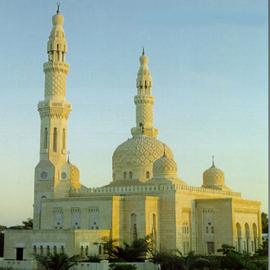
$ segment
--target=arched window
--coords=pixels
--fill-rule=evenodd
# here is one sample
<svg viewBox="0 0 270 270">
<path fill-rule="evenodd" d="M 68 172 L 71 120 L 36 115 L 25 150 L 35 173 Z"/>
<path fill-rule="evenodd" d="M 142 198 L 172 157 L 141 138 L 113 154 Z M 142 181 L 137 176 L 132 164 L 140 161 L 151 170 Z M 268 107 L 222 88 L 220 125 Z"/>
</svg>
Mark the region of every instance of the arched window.
<svg viewBox="0 0 270 270">
<path fill-rule="evenodd" d="M 57 150 L 57 128 L 54 128 L 53 139 L 53 151 L 56 152 Z"/>
<path fill-rule="evenodd" d="M 74 207 L 75 208 L 71 208 L 71 216 L 72 228 L 75 229 L 80 229 L 81 215 L 80 208 Z"/>
<path fill-rule="evenodd" d="M 132 171 L 130 171 L 129 174 L 129 179 L 132 179 L 133 175 Z"/>
<path fill-rule="evenodd" d="M 250 231 L 248 223 L 245 223 L 245 233 L 246 241 L 247 245 L 246 243 L 246 250 L 248 254 L 249 251 L 250 237 Z"/>
<path fill-rule="evenodd" d="M 48 145 L 48 130 L 46 127 L 44 130 L 44 149 L 47 149 Z"/>
<path fill-rule="evenodd" d="M 135 213 L 133 213 L 131 214 L 130 225 L 131 223 L 130 234 L 131 234 L 130 237 L 131 241 L 133 241 L 137 239 L 137 217 Z"/>
<path fill-rule="evenodd" d="M 36 254 L 37 254 L 37 246 L 35 244 L 33 247 L 33 253 Z"/>
<path fill-rule="evenodd" d="M 238 222 L 236 225 L 237 237 L 237 248 L 240 253 L 241 251 L 241 236 L 242 238 L 241 231 L 241 226 Z"/>
<path fill-rule="evenodd" d="M 211 234 L 214 234 L 214 227 L 212 223 L 213 222 L 208 222 L 206 225 L 205 230 L 206 228 L 206 233 L 209 234 L 207 233 Z"/>
<path fill-rule="evenodd" d="M 40 255 L 43 255 L 43 246 L 40 246 Z"/>
<path fill-rule="evenodd" d="M 63 128 L 62 135 L 62 149 L 64 150 L 66 147 L 66 132 L 65 128 Z"/>
<path fill-rule="evenodd" d="M 90 207 L 89 210 L 89 228 L 93 230 L 101 228 L 100 227 L 100 215 L 99 208 L 97 207 Z"/>
<path fill-rule="evenodd" d="M 123 175 L 123 176 L 125 180 L 127 176 L 127 172 L 124 172 Z"/>
<path fill-rule="evenodd" d="M 57 247 L 55 246 L 54 245 L 53 250 L 54 254 L 58 253 L 57 252 Z"/>
<path fill-rule="evenodd" d="M 254 251 L 258 250 L 257 249 L 257 227 L 255 223 L 253 223 L 252 227 L 253 231 L 253 235 L 254 247 Z"/>
<path fill-rule="evenodd" d="M 60 251 L 61 249 L 61 253 L 64 253 L 64 246 L 62 244 Z"/>
<path fill-rule="evenodd" d="M 47 255 L 51 254 L 50 253 L 50 246 L 47 246 Z"/>
<path fill-rule="evenodd" d="M 80 251 L 80 255 L 83 256 L 84 254 L 83 255 L 84 251 L 84 247 L 82 246 L 81 245 Z"/>
<path fill-rule="evenodd" d="M 182 233 L 187 235 L 188 233 L 189 235 L 189 226 L 188 222 L 183 222 L 182 225 Z"/>
<path fill-rule="evenodd" d="M 86 246 L 85 251 L 85 255 L 88 256 L 88 248 L 89 250 L 88 246 Z"/>
<path fill-rule="evenodd" d="M 53 209 L 54 226 L 55 229 L 62 229 L 63 227 L 64 220 L 63 209 L 58 207 L 57 207 Z"/>
<path fill-rule="evenodd" d="M 149 179 L 150 177 L 150 172 L 148 170 L 146 173 L 146 178 Z"/>
</svg>

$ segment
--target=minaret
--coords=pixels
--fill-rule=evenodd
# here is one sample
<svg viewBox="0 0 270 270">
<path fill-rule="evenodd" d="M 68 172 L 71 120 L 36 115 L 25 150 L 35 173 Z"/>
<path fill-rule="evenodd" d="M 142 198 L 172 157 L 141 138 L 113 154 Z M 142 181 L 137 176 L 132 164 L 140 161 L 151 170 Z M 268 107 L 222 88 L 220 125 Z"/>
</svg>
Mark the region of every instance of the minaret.
<svg viewBox="0 0 270 270">
<path fill-rule="evenodd" d="M 38 103 L 38 110 L 40 114 L 41 122 L 40 158 L 41 160 L 48 159 L 52 161 L 66 160 L 67 123 L 68 116 L 71 110 L 71 106 L 69 102 L 67 102 L 65 98 L 66 94 L 66 79 L 69 67 L 65 60 L 65 56 L 67 51 L 67 43 L 66 41 L 63 27 L 64 17 L 60 14 L 58 5 L 57 13 L 52 18 L 53 27 L 51 31 L 47 45 L 48 61 L 44 63 L 43 68 L 45 75 L 45 81 L 44 100 Z"/>
<path fill-rule="evenodd" d="M 150 71 L 148 65 L 148 58 L 145 53 L 143 48 L 142 54 L 140 58 L 140 66 L 137 75 L 137 79 L 136 83 L 137 89 L 137 95 L 133 98 L 136 106 L 136 127 L 132 128 L 131 132 L 133 136 L 143 135 L 151 137 L 156 137 L 158 133 L 157 129 L 153 127 L 153 110 L 154 98 L 152 95 L 152 79 Z"/>
<path fill-rule="evenodd" d="M 71 110 L 71 105 L 66 99 L 66 78 L 69 70 L 69 66 L 66 62 L 65 56 L 67 51 L 67 44 L 63 27 L 64 17 L 59 13 L 59 5 L 56 13 L 52 18 L 52 22 L 53 26 L 49 38 L 47 45 L 48 61 L 44 63 L 43 68 L 45 75 L 44 99 L 38 103 L 38 109 L 41 121 L 40 140 L 40 160 L 35 169 L 34 206 L 34 228 L 38 229 L 41 225 L 41 212 L 43 199 L 56 197 L 59 184 L 61 179 L 61 169 L 67 160 L 67 122 L 69 114 Z"/>
</svg>

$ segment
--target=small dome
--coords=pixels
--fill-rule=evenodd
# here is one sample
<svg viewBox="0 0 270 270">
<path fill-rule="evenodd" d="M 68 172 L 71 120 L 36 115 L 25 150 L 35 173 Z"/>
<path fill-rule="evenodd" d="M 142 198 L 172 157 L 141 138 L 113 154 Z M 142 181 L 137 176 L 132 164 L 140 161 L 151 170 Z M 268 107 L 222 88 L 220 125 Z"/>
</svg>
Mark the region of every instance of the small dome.
<svg viewBox="0 0 270 270">
<path fill-rule="evenodd" d="M 75 189 L 79 189 L 80 187 L 80 174 L 79 170 L 75 165 L 71 164 L 70 165 L 70 177 L 71 187 Z"/>
<path fill-rule="evenodd" d="M 142 135 L 129 139 L 117 147 L 113 154 L 112 162 L 113 168 L 113 181 L 124 180 L 134 180 L 145 181 L 149 180 L 152 176 L 153 168 L 153 163 L 158 159 L 163 156 L 164 148 L 164 144 L 160 141 L 155 138 Z M 169 147 L 165 145 L 166 150 L 166 154 L 169 158 L 173 158 L 172 152 Z"/>
<path fill-rule="evenodd" d="M 175 161 L 171 158 L 167 157 L 165 153 L 164 154 L 161 158 L 160 158 L 154 162 L 153 167 L 153 174 L 154 178 L 176 178 L 177 176 L 177 165 Z"/>
<path fill-rule="evenodd" d="M 212 188 L 210 187 L 217 188 L 224 186 L 224 172 L 220 169 L 215 166 L 214 162 L 213 162 L 211 167 L 205 171 L 204 170 L 203 177 L 203 187 Z"/>
</svg>

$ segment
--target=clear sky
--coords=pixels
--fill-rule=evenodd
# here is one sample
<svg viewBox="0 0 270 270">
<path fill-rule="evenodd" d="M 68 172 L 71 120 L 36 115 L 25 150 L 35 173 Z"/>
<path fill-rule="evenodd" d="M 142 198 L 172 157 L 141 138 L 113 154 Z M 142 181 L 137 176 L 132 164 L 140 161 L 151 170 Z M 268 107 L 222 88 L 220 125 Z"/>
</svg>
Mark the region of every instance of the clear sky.
<svg viewBox="0 0 270 270">
<path fill-rule="evenodd" d="M 173 151 L 179 170 L 179 176 L 192 186 L 200 186 L 202 182 L 202 172 L 211 165 L 211 156 L 215 155 L 216 165 L 224 171 L 226 184 L 235 191 L 241 191 L 244 197 L 262 201 L 262 210 L 267 211 L 268 198 L 267 135 L 267 57 L 267 0 L 247 0 L 135 0 L 61 0 L 61 12 L 65 17 L 65 31 L 69 47 L 67 60 L 70 65 L 67 87 L 67 97 L 74 107 L 69 119 L 69 136 L 68 147 L 71 153 L 71 161 L 80 168 L 82 184 L 90 187 L 104 185 L 111 181 L 111 159 L 114 149 L 130 136 L 130 130 L 135 124 L 135 109 L 133 98 L 136 92 L 135 83 L 139 56 L 144 45 L 153 79 L 153 94 L 155 98 L 155 125 L 159 130 L 159 139 L 167 143 Z M 36 105 L 43 97 L 44 76 L 42 66 L 47 59 L 46 45 L 51 27 L 51 17 L 56 11 L 56 1 L 32 0 L 0 0 L 1 51 L 0 56 L 0 117 L 1 121 L 0 130 L 0 224 L 13 225 L 32 215 L 34 168 L 39 158 L 39 129 L 40 121 Z"/>
</svg>

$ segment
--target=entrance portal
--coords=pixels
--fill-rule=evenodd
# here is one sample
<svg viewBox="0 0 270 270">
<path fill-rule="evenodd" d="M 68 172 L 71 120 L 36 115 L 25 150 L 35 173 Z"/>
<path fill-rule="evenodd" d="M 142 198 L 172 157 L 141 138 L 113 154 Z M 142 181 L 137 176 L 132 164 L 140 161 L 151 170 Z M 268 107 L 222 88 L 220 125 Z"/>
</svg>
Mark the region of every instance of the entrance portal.
<svg viewBox="0 0 270 270">
<path fill-rule="evenodd" d="M 23 250 L 25 249 L 21 248 L 16 248 L 16 260 L 23 260 Z"/>
</svg>

